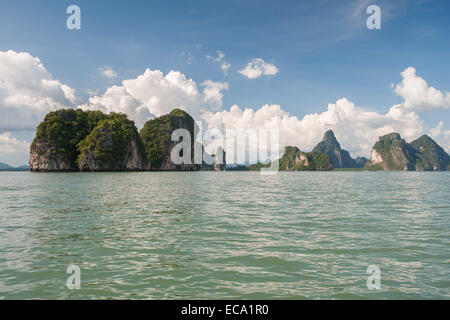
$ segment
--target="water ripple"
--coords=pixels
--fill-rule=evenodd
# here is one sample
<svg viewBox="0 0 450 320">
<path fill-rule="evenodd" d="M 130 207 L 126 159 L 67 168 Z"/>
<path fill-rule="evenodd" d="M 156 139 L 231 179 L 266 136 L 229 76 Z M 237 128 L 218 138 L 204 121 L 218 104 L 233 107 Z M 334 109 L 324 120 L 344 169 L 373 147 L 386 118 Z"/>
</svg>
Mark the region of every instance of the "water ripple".
<svg viewBox="0 0 450 320">
<path fill-rule="evenodd" d="M 262 176 L 254 172 L 140 173 L 90 173 L 35 174 L 16 172 L 0 174 L 0 299 L 89 299 L 93 298 L 172 299 L 418 299 L 450 299 L 450 173 L 359 172 L 281 173 L 274 176 Z M 82 269 L 81 290 L 71 291 L 65 287 L 67 265 L 76 263 Z M 369 291 L 366 285 L 368 265 L 378 265 L 382 270 L 382 290 Z"/>
</svg>

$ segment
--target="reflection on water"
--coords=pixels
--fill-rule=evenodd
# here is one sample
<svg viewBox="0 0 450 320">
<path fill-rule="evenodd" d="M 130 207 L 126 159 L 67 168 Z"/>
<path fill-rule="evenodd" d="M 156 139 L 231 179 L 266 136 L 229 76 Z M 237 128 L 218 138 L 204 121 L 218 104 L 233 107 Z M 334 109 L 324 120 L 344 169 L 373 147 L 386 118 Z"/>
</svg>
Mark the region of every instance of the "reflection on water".
<svg viewBox="0 0 450 320">
<path fill-rule="evenodd" d="M 248 299 L 373 298 L 377 299 L 450 298 L 450 219 L 450 173 L 380 172 L 355 172 L 283 173 L 273 176 L 262 176 L 253 172 L 141 173 L 76 173 L 36 174 L 15 172 L 0 174 L 0 298 L 41 298 L 62 299 L 66 298 L 211 299 Z M 66 267 L 72 263 L 81 267 L 81 290 L 70 291 L 66 287 Z M 368 291 L 366 269 L 370 264 L 381 267 L 381 290 Z"/>
</svg>

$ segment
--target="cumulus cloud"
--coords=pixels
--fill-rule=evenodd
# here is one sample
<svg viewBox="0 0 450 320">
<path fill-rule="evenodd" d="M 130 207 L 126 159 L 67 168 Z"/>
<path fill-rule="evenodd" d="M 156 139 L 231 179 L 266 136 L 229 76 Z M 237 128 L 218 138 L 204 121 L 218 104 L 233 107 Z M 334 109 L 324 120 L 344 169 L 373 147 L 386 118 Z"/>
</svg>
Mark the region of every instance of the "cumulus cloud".
<svg viewBox="0 0 450 320">
<path fill-rule="evenodd" d="M 144 73 L 133 79 L 123 80 L 121 86 L 113 86 L 107 89 L 103 95 L 91 97 L 88 102 L 79 106 L 84 110 L 91 109 L 101 110 L 105 112 L 122 112 L 127 114 L 140 128 L 148 120 L 154 117 L 169 113 L 173 108 L 180 108 L 185 110 L 195 116 L 199 114 L 202 109 L 218 109 L 222 107 L 222 101 L 223 95 L 220 91 L 228 89 L 228 83 L 213 82 L 209 80 L 202 83 L 203 90 L 199 89 L 196 82 L 177 71 L 171 71 L 165 75 L 159 70 L 153 70 L 147 69 Z"/>
<path fill-rule="evenodd" d="M 98 70 L 101 75 L 109 79 L 113 79 L 117 77 L 117 73 L 109 66 L 105 66 L 98 69 Z"/>
<path fill-rule="evenodd" d="M 329 104 L 327 110 L 320 113 L 308 114 L 300 119 L 283 110 L 280 105 L 265 105 L 256 111 L 252 109 L 243 109 L 236 104 L 228 110 L 217 112 L 206 112 L 201 115 L 209 128 L 241 130 L 256 129 L 278 129 L 280 137 L 280 148 L 290 145 L 297 146 L 303 150 L 310 151 L 322 138 L 323 133 L 330 129 L 334 131 L 340 143 L 354 155 L 368 156 L 379 136 L 393 132 L 398 132 L 408 141 L 418 138 L 422 134 L 426 133 L 426 126 L 417 112 L 427 110 L 444 109 L 448 108 L 448 103 L 441 91 L 431 87 L 421 78 L 417 76 L 414 68 L 407 68 L 401 73 L 403 80 L 396 88 L 397 94 L 403 98 L 402 103 L 392 106 L 387 113 L 381 113 L 359 107 L 352 102 L 345 98 Z M 443 130 L 444 125 L 441 121 L 436 128 L 431 129 L 427 132 L 448 150 L 450 146 L 450 130 Z"/>
<path fill-rule="evenodd" d="M 438 138 L 442 133 L 442 129 L 444 124 L 443 121 L 440 121 L 436 127 L 431 129 L 430 129 L 429 133 L 432 138 Z"/>
<path fill-rule="evenodd" d="M 19 130 L 34 130 L 45 114 L 52 110 L 64 108 L 75 107 L 76 103 L 75 90 L 57 80 L 53 79 L 51 75 L 42 64 L 39 58 L 33 56 L 25 52 L 17 52 L 10 50 L 6 52 L 0 52 L 0 111 L 1 115 L 0 122 L 0 132 Z"/>
<path fill-rule="evenodd" d="M 0 133 L 0 154 L 18 154 L 25 153 L 29 151 L 30 144 L 27 142 L 18 140 L 12 136 L 11 132 Z"/>
<path fill-rule="evenodd" d="M 402 78 L 402 82 L 396 86 L 395 93 L 404 99 L 398 107 L 417 112 L 432 111 L 438 109 L 446 109 L 450 108 L 450 92 L 444 93 L 428 85 L 428 83 L 422 78 L 416 75 L 416 69 L 410 66 L 401 73 Z"/>
<path fill-rule="evenodd" d="M 270 63 L 266 63 L 263 59 L 259 58 L 255 58 L 250 61 L 245 68 L 239 71 L 238 72 L 246 77 L 250 79 L 254 79 L 259 77 L 263 75 L 265 75 L 269 76 L 277 74 L 279 70 L 278 69 L 274 64 Z"/>
<path fill-rule="evenodd" d="M 144 73 L 135 78 L 122 81 L 122 85 L 115 85 L 108 88 L 104 94 L 91 96 L 86 103 L 81 104 L 77 103 L 74 89 L 54 79 L 37 57 L 25 52 L 19 53 L 11 50 L 6 52 L 0 52 L 0 110 L 1 114 L 0 123 L 0 132 L 20 130 L 29 130 L 34 131 L 36 127 L 48 112 L 63 108 L 97 109 L 106 112 L 123 112 L 136 122 L 138 126 L 142 126 L 148 119 L 165 114 L 177 107 L 184 109 L 194 116 L 198 115 L 202 109 L 217 110 L 222 108 L 223 90 L 228 90 L 228 84 L 209 80 L 199 84 L 177 71 L 171 71 L 165 74 L 158 70 L 147 69 Z M 111 68 L 106 66 L 99 69 L 107 78 L 115 78 L 116 72 Z"/>
<path fill-rule="evenodd" d="M 202 86 L 204 87 L 203 95 L 204 94 L 203 100 L 206 104 L 215 109 L 219 109 L 222 108 L 223 95 L 222 91 L 227 89 L 228 91 L 229 87 L 227 83 L 218 82 L 214 82 L 210 80 L 209 80 L 202 82 Z"/>
<path fill-rule="evenodd" d="M 447 153 L 450 153 L 450 130 L 445 130 L 443 129 L 444 125 L 444 121 L 439 121 L 438 125 L 436 127 L 429 130 L 429 135 L 434 139 L 441 143 L 443 148 L 445 149 Z"/>
<path fill-rule="evenodd" d="M 215 113 L 207 112 L 202 115 L 202 119 L 206 122 L 209 128 L 241 130 L 256 129 L 278 129 L 280 137 L 280 148 L 290 145 L 297 146 L 302 150 L 309 151 L 321 140 L 324 132 L 330 129 L 334 131 L 340 143 L 354 155 L 368 155 L 374 143 L 380 136 L 394 131 L 399 132 L 407 139 L 414 139 L 423 131 L 423 123 L 417 114 L 411 112 L 399 114 L 396 110 L 390 110 L 387 114 L 383 114 L 360 108 L 344 97 L 335 103 L 330 103 L 327 110 L 321 113 L 309 114 L 300 119 L 283 110 L 279 105 L 266 105 L 255 111 L 251 109 L 242 109 L 236 105 L 227 110 Z"/>
<path fill-rule="evenodd" d="M 148 119 L 168 113 L 174 108 L 184 109 L 197 119 L 203 119 L 209 128 L 242 130 L 251 129 L 279 129 L 281 146 L 294 145 L 306 151 L 311 150 L 321 138 L 325 130 L 332 129 L 344 148 L 348 149 L 354 156 L 363 155 L 368 156 L 373 145 L 381 135 L 396 131 L 409 141 L 426 132 L 450 152 L 450 130 L 445 130 L 443 121 L 439 122 L 435 128 L 428 128 L 418 114 L 422 112 L 450 108 L 450 93 L 433 88 L 410 67 L 402 71 L 402 82 L 394 87 L 396 94 L 402 98 L 402 102 L 391 107 L 386 114 L 362 108 L 345 98 L 329 104 L 325 111 L 306 115 L 302 118 L 292 116 L 278 105 L 264 105 L 258 110 L 244 109 L 235 104 L 228 110 L 221 110 L 223 106 L 223 92 L 228 89 L 228 84 L 224 82 L 204 81 L 199 84 L 178 71 L 171 71 L 166 74 L 158 70 L 147 69 L 144 73 L 135 78 L 122 81 L 121 85 L 110 86 L 103 94 L 94 94 L 85 104 L 77 104 L 75 90 L 53 78 L 38 58 L 26 53 L 10 51 L 0 53 L 0 154 L 28 153 L 28 144 L 14 138 L 14 130 L 33 130 L 49 111 L 64 108 L 98 109 L 107 112 L 121 112 L 127 114 L 140 128 Z M 240 73 L 250 78 L 276 74 L 278 70 L 274 65 L 265 63 L 263 59 L 254 59 Z M 223 62 L 224 54 L 218 54 L 214 59 Z"/>
</svg>

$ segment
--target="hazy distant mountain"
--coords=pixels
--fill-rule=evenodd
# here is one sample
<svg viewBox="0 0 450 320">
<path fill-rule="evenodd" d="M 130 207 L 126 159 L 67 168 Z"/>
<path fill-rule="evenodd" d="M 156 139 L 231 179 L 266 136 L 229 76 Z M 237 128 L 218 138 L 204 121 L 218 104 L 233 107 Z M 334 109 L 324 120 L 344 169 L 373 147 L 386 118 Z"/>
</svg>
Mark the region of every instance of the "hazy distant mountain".
<svg viewBox="0 0 450 320">
<path fill-rule="evenodd" d="M 359 156 L 355 158 L 355 162 L 356 162 L 358 168 L 363 168 L 365 167 L 367 162 L 368 162 L 368 159 L 364 157 L 359 157 Z"/>
<path fill-rule="evenodd" d="M 0 170 L 6 170 L 14 168 L 4 163 L 1 163 L 0 161 Z"/>
<path fill-rule="evenodd" d="M 0 162 L 0 171 L 27 171 L 29 170 L 29 166 L 24 165 L 24 166 L 17 167 L 13 167 L 7 164 L 3 163 Z"/>
</svg>

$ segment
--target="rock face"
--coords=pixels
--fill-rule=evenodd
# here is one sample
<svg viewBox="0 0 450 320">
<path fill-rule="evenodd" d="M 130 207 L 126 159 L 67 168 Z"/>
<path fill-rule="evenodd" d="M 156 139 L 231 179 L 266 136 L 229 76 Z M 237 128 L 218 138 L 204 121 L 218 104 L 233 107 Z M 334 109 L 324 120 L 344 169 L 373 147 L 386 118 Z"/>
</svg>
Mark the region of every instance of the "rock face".
<svg viewBox="0 0 450 320">
<path fill-rule="evenodd" d="M 78 145 L 93 129 L 101 119 L 106 118 L 106 115 L 99 111 L 91 111 L 85 112 L 81 110 L 69 109 L 64 109 L 48 113 L 43 122 L 40 123 L 37 129 L 36 135 L 30 147 L 30 161 L 29 163 L 31 171 L 78 171 L 77 160 L 79 154 Z"/>
<path fill-rule="evenodd" d="M 226 171 L 226 152 L 220 147 L 219 146 L 215 156 L 214 169 L 216 171 Z"/>
<path fill-rule="evenodd" d="M 209 164 L 204 161 L 203 161 L 201 170 L 206 171 L 226 171 L 226 153 L 220 145 L 217 149 L 215 154 L 209 156 L 214 159 L 214 163 L 213 164 Z M 203 152 L 205 152 L 204 149 Z"/>
<path fill-rule="evenodd" d="M 407 144 L 405 140 L 401 138 L 400 134 L 396 133 L 393 133 L 380 137 L 378 142 L 374 146 L 371 153 L 371 157 L 369 161 L 366 165 L 366 168 L 373 170 L 401 170 L 406 171 L 415 169 L 415 152 L 413 148 Z"/>
<path fill-rule="evenodd" d="M 74 162 L 69 159 L 63 154 L 57 152 L 58 149 L 56 144 L 41 142 L 36 142 L 31 145 L 30 150 L 30 160 L 29 162 L 30 170 L 36 172 L 63 171 L 77 171 L 77 168 Z"/>
<path fill-rule="evenodd" d="M 121 170 L 145 170 L 148 166 L 143 146 L 133 122 L 127 119 L 126 115 L 113 113 L 107 115 L 99 111 L 86 111 L 71 109 L 62 109 L 48 114 L 38 127 L 36 136 L 30 148 L 30 170 L 43 172 L 50 171 L 98 171 Z"/>
<path fill-rule="evenodd" d="M 450 170 L 450 156 L 445 152 L 443 148 L 439 146 L 436 142 L 427 135 L 423 135 L 423 136 L 414 141 L 409 144 L 416 152 L 416 163 L 415 167 L 416 171 L 441 171 Z"/>
<path fill-rule="evenodd" d="M 334 168 L 358 168 L 358 165 L 354 159 L 352 159 L 348 151 L 341 149 L 340 145 L 337 140 L 332 130 L 328 130 L 324 135 L 323 140 L 312 150 L 315 152 L 326 153 L 330 158 Z"/>
<path fill-rule="evenodd" d="M 450 157 L 436 142 L 426 135 L 421 137 L 410 144 L 406 143 L 398 133 L 393 133 L 380 137 L 378 141 L 373 148 L 370 160 L 365 167 L 370 170 L 392 170 L 415 171 L 437 171 L 450 170 Z"/>
<path fill-rule="evenodd" d="M 280 169 L 282 171 L 326 171 L 334 169 L 330 158 L 326 153 L 313 152 L 307 153 L 300 151 L 297 147 L 289 146 L 285 148 L 284 153 L 279 163 Z"/>
<path fill-rule="evenodd" d="M 193 171 L 200 170 L 201 166 L 194 163 L 194 144 L 196 136 L 195 135 L 195 122 L 189 114 L 182 110 L 178 109 L 174 109 L 170 114 L 166 115 L 147 121 L 140 133 L 145 149 L 147 157 L 151 164 L 151 170 L 170 170 Z M 172 133 L 177 129 L 185 129 L 189 131 L 191 138 L 191 155 L 190 159 L 187 163 L 175 164 L 171 157 L 172 149 L 180 142 L 175 142 L 171 140 Z M 180 158 L 184 155 L 180 154 Z"/>
<path fill-rule="evenodd" d="M 71 109 L 64 109 L 48 113 L 42 123 L 38 126 L 36 136 L 30 147 L 30 170 L 39 172 L 56 171 L 100 171 L 177 170 L 186 171 L 209 170 L 222 171 L 226 169 L 226 153 L 221 148 L 217 150 L 212 164 L 195 164 L 195 151 L 203 152 L 203 147 L 196 140 L 196 123 L 190 115 L 179 109 L 175 109 L 169 114 L 148 121 L 139 134 L 133 121 L 127 119 L 126 115 L 114 113 L 106 114 L 99 111 L 86 111 Z M 280 170 L 291 171 L 307 170 L 312 171 L 332 170 L 334 168 L 365 168 L 369 170 L 401 170 L 434 171 L 450 170 L 450 156 L 432 139 L 425 135 L 409 144 L 396 132 L 380 137 L 378 142 L 374 145 L 370 160 L 363 158 L 352 159 L 347 151 L 341 149 L 331 129 L 325 133 L 323 140 L 309 153 L 302 152 L 296 147 L 287 147 L 279 163 Z M 248 167 L 242 166 L 238 169 L 259 170 L 271 163 L 258 163 Z M 176 140 L 172 142 L 172 135 L 176 129 L 185 129 Z"/>
<path fill-rule="evenodd" d="M 119 114 L 112 114 L 108 119 L 102 120 L 86 138 L 80 144 L 80 155 L 78 159 L 78 167 L 80 171 L 132 171 L 145 170 L 149 168 L 143 144 L 133 122 L 127 119 L 125 115 Z"/>
</svg>

